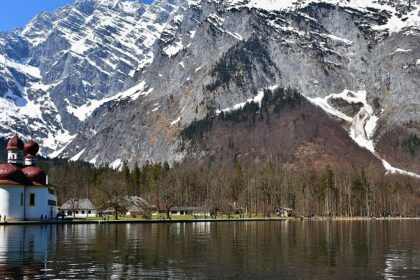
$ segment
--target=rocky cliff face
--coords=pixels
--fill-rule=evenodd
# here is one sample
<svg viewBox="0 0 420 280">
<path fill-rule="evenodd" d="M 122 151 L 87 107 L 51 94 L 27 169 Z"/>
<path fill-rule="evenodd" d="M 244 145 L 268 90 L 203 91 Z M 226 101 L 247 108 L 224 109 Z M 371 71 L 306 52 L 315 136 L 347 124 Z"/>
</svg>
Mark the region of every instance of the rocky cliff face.
<svg viewBox="0 0 420 280">
<path fill-rule="evenodd" d="M 0 41 L 0 93 L 3 98 L 1 103 L 3 114 L 1 119 L 3 135 L 15 129 L 28 137 L 33 132 L 34 137 L 44 142 L 49 149 L 42 151 L 46 154 L 58 149 L 73 139 L 88 116 L 103 100 L 114 96 L 130 84 L 134 71 L 148 65 L 153 55 L 151 48 L 163 29 L 171 14 L 179 8 L 177 1 L 157 1 L 153 7 L 146 6 L 138 1 L 78 0 L 74 4 L 66 6 L 52 13 L 41 13 L 30 22 L 24 29 L 2 34 Z"/>
<path fill-rule="evenodd" d="M 65 135 L 60 142 L 50 146 L 53 151 L 65 146 L 59 156 L 89 161 L 96 164 L 108 163 L 118 167 L 123 160 L 142 163 L 146 161 L 171 162 L 182 160 L 190 150 L 180 147 L 180 132 L 192 122 L 218 110 L 231 109 L 248 100 L 258 98 L 258 92 L 272 86 L 297 89 L 312 103 L 327 112 L 345 129 L 354 141 L 381 159 L 385 159 L 414 172 L 420 172 L 419 163 L 402 164 L 399 156 L 393 156 L 388 145 L 382 144 L 396 127 L 408 135 L 420 135 L 420 51 L 419 0 L 408 6 L 408 1 L 314 0 L 301 1 L 281 0 L 231 0 L 227 1 L 203 0 L 155 1 L 150 7 L 134 1 L 118 1 L 80 0 L 52 14 L 40 14 L 25 29 L 1 36 L 0 52 L 9 65 L 1 75 L 0 88 L 6 102 L 17 104 L 20 99 L 31 100 L 38 106 L 43 102 L 52 108 L 40 109 L 39 126 L 51 130 L 52 136 L 35 135 L 47 142 L 59 135 Z M 3 128 L 7 132 L 6 118 L 2 118 Z M 384 165 L 391 171 L 397 171 L 384 161 Z M 13 74 L 12 69 L 18 69 L 20 74 Z M 11 47 L 15 43 L 19 48 Z"/>
</svg>

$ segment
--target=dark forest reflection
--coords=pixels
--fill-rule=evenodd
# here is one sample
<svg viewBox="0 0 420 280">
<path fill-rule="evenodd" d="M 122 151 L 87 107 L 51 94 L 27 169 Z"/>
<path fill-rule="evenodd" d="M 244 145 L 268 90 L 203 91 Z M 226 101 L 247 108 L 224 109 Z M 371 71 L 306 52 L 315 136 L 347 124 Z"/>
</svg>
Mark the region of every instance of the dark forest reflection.
<svg viewBox="0 0 420 280">
<path fill-rule="evenodd" d="M 72 278 L 109 279 L 113 278 L 137 279 L 142 277 L 151 278 L 169 278 L 173 279 L 198 278 L 225 279 L 229 278 L 252 279 L 261 278 L 350 279 L 380 279 L 404 276 L 410 279 L 420 279 L 420 220 L 403 220 L 401 221 L 308 221 L 302 222 L 292 221 L 233 223 L 157 224 L 86 225 L 30 226 L 14 226 L 0 227 L 0 280 L 9 277 L 19 279 L 24 276 L 53 279 Z"/>
</svg>

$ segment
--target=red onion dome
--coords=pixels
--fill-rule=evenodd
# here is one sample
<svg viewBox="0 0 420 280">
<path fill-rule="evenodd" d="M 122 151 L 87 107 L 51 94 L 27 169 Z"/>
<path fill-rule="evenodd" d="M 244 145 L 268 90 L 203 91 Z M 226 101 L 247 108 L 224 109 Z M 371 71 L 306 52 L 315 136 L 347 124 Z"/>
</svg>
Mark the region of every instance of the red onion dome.
<svg viewBox="0 0 420 280">
<path fill-rule="evenodd" d="M 13 137 L 8 140 L 7 147 L 6 149 L 9 150 L 23 150 L 24 148 L 24 144 L 22 140 L 21 140 L 17 134 L 16 133 Z"/>
<path fill-rule="evenodd" d="M 22 169 L 22 170 L 25 176 L 35 185 L 46 185 L 46 174 L 43 170 L 38 167 L 34 166 L 29 166 Z"/>
<path fill-rule="evenodd" d="M 27 178 L 20 168 L 12 164 L 7 163 L 9 164 L 0 164 L 0 184 L 23 185 L 30 185 L 31 183 Z"/>
<path fill-rule="evenodd" d="M 26 144 L 25 142 L 24 149 L 25 153 L 34 156 L 38 153 L 39 149 L 39 145 L 33 140 L 29 140 Z"/>
</svg>

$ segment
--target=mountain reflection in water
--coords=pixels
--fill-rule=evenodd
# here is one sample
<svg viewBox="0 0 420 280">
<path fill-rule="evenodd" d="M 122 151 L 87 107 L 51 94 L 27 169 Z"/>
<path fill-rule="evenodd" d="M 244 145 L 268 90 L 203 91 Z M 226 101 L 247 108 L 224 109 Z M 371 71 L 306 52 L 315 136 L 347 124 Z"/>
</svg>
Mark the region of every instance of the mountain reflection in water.
<svg viewBox="0 0 420 280">
<path fill-rule="evenodd" d="M 293 221 L 226 223 L 127 224 L 24 226 L 0 226 L 0 279 L 20 279 L 26 276 L 30 279 L 61 279 L 66 278 L 87 279 L 137 279 L 141 278 L 156 279 L 280 279 L 378 279 L 404 277 L 408 279 L 420 279 L 420 220 L 397 220 L 391 221 Z"/>
</svg>

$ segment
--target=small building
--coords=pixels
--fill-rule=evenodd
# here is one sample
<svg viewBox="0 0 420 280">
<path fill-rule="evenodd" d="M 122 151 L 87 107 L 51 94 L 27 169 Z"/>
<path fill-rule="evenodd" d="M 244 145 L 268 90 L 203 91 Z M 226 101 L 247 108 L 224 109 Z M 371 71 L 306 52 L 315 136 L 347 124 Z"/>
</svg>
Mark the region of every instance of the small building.
<svg viewBox="0 0 420 280">
<path fill-rule="evenodd" d="M 140 215 L 146 212 L 153 212 L 157 211 L 157 207 L 153 205 L 144 199 L 144 198 L 136 196 L 131 196 L 127 197 L 127 205 L 128 205 L 126 214 L 127 216 L 131 216 Z"/>
<path fill-rule="evenodd" d="M 282 217 L 289 217 L 293 215 L 293 209 L 289 208 L 282 207 L 282 208 L 277 209 L 276 214 L 277 216 Z"/>
<path fill-rule="evenodd" d="M 174 207 L 170 208 L 170 215 L 185 215 L 204 216 L 210 216 L 210 211 L 204 207 Z"/>
<path fill-rule="evenodd" d="M 62 206 L 58 207 L 59 214 L 65 217 L 83 218 L 92 217 L 96 217 L 98 214 L 98 210 L 90 200 L 86 198 L 81 198 L 83 199 L 71 199 L 65 202 Z"/>
</svg>

